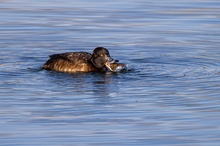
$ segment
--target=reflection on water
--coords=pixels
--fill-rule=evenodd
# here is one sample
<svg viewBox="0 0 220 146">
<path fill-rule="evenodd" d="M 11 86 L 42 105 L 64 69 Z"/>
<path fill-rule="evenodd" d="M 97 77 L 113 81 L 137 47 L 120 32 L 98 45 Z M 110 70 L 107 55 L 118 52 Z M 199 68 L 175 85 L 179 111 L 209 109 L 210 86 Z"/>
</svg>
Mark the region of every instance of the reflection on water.
<svg viewBox="0 0 220 146">
<path fill-rule="evenodd" d="M 220 2 L 216 0 L 202 0 L 156 1 L 130 0 L 96 1 L 80 0 L 71 1 L 49 0 L 45 1 L 33 0 L 22 0 L 18 1 L 0 1 L 1 14 L 0 19 L 0 117 L 0 145 L 15 145 L 19 146 L 34 145 L 149 145 L 220 145 L 220 134 L 219 123 L 220 119 L 219 92 L 220 85 L 219 42 Z M 116 73 L 80 73 L 70 74 L 41 70 L 40 68 L 51 54 L 78 51 L 92 52 L 96 46 L 103 46 L 109 49 L 111 56 L 123 63 L 128 64 L 128 70 Z"/>
</svg>

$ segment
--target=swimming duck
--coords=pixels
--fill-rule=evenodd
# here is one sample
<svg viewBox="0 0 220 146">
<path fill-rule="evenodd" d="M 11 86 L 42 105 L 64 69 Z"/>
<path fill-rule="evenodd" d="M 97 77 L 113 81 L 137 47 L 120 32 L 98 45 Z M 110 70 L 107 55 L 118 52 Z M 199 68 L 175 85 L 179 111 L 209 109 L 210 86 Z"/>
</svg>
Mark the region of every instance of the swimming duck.
<svg viewBox="0 0 220 146">
<path fill-rule="evenodd" d="M 50 59 L 46 61 L 46 63 L 41 67 L 44 69 L 57 71 L 62 72 L 105 72 L 109 70 L 110 71 L 115 72 L 118 65 L 119 66 L 123 66 L 126 64 L 117 64 L 118 60 L 115 60 L 111 58 L 109 52 L 106 48 L 102 47 L 98 47 L 94 49 L 93 54 L 91 54 L 87 52 L 71 52 L 59 54 L 55 54 L 48 56 L 51 58 Z"/>
</svg>

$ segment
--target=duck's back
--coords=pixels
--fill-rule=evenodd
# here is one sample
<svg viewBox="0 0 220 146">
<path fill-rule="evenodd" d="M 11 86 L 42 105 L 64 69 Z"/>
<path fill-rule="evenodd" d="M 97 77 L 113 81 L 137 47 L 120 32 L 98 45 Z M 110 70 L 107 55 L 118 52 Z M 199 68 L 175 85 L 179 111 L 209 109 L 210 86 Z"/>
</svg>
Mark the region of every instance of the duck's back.
<svg viewBox="0 0 220 146">
<path fill-rule="evenodd" d="M 42 68 L 50 70 L 53 70 L 63 72 L 82 72 L 97 71 L 97 69 L 91 64 L 90 59 L 93 56 L 89 53 L 85 52 L 68 52 L 70 53 L 56 54 L 49 56 L 50 58 L 43 66 Z"/>
</svg>

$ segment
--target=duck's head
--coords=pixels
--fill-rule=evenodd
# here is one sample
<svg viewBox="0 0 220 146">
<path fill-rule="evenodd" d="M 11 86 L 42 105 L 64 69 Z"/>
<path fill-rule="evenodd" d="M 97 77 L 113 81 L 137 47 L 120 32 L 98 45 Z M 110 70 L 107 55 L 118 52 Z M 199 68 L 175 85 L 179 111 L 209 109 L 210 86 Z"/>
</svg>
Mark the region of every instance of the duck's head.
<svg viewBox="0 0 220 146">
<path fill-rule="evenodd" d="M 109 52 L 106 48 L 102 47 L 98 47 L 94 49 L 91 59 L 90 59 L 93 64 L 96 68 L 101 68 L 106 67 L 108 70 L 113 71 L 112 67 L 111 69 L 111 64 L 119 61 L 117 60 L 115 60 L 111 58 Z"/>
</svg>

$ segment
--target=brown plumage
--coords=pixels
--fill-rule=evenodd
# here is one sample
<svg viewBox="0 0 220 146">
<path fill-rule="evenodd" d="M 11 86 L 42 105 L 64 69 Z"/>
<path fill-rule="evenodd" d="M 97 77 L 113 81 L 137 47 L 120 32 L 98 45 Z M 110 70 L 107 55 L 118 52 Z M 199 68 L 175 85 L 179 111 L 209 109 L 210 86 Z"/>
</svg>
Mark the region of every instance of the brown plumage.
<svg viewBox="0 0 220 146">
<path fill-rule="evenodd" d="M 116 61 L 111 58 L 109 53 L 107 49 L 103 47 L 98 47 L 94 49 L 93 54 L 92 54 L 85 52 L 72 52 L 59 54 L 55 54 L 51 55 L 49 60 L 42 66 L 43 69 L 52 70 L 62 72 L 106 72 L 107 70 L 114 71 L 115 71 L 117 65 L 113 65 Z"/>
<path fill-rule="evenodd" d="M 99 71 L 100 69 L 98 70 L 91 62 L 90 59 L 92 56 L 92 55 L 86 52 L 70 52 L 72 53 L 55 54 L 50 56 L 50 58 L 43 66 L 44 69 L 53 70 L 63 72 L 74 72 L 87 71 L 85 72 L 94 71 Z M 101 69 L 101 70 L 106 71 L 102 69 Z"/>
</svg>

